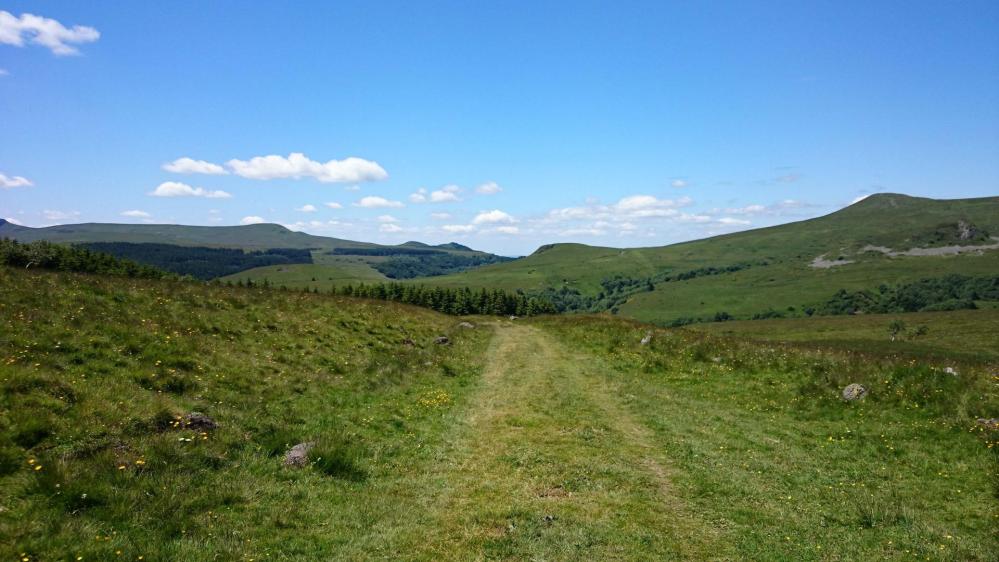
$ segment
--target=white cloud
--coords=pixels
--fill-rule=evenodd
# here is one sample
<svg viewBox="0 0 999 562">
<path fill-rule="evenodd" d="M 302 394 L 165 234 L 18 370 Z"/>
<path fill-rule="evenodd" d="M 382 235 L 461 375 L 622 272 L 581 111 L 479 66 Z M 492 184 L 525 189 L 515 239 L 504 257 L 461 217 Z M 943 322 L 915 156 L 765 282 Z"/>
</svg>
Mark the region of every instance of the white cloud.
<svg viewBox="0 0 999 562">
<path fill-rule="evenodd" d="M 1 173 L 0 174 L 0 189 L 10 189 L 18 187 L 29 187 L 35 185 L 31 181 L 24 177 L 20 176 L 15 176 L 9 177 Z"/>
<path fill-rule="evenodd" d="M 44 210 L 42 214 L 44 218 L 51 221 L 68 220 L 73 219 L 79 216 L 81 212 L 75 211 L 66 212 L 55 210 Z"/>
<path fill-rule="evenodd" d="M 246 225 L 259 224 L 267 222 L 265 219 L 259 216 L 247 216 L 242 218 L 240 222 L 242 225 Z"/>
<path fill-rule="evenodd" d="M 377 217 L 377 221 L 381 223 L 394 223 L 399 222 L 399 219 L 391 215 L 381 215 Z"/>
<path fill-rule="evenodd" d="M 405 229 L 395 224 L 391 223 L 381 224 L 378 231 L 385 233 L 396 233 L 401 232 Z"/>
<path fill-rule="evenodd" d="M 250 179 L 265 180 L 283 178 L 312 178 L 323 183 L 355 183 L 382 180 L 388 177 L 387 172 L 376 162 L 354 157 L 349 157 L 342 160 L 330 160 L 324 163 L 311 160 L 302 153 L 292 153 L 285 157 L 277 155 L 259 156 L 246 161 L 234 159 L 228 161 L 227 165 L 234 174 Z"/>
<path fill-rule="evenodd" d="M 490 181 L 480 185 L 475 189 L 476 193 L 489 195 L 498 193 L 504 190 L 495 182 Z"/>
<path fill-rule="evenodd" d="M 467 233 L 474 232 L 475 228 L 473 225 L 445 225 L 440 228 L 445 231 L 452 234 L 457 233 Z"/>
<path fill-rule="evenodd" d="M 480 212 L 472 221 L 473 224 L 511 223 L 517 222 L 515 218 L 509 214 L 497 209 Z"/>
<path fill-rule="evenodd" d="M 314 205 L 308 204 L 306 204 L 301 207 L 296 208 L 295 210 L 299 212 L 311 213 L 317 211 L 317 209 Z"/>
<path fill-rule="evenodd" d="M 67 28 L 57 20 L 26 13 L 22 14 L 19 18 L 6 11 L 0 11 L 0 44 L 7 44 L 23 48 L 26 39 L 32 43 L 49 48 L 55 55 L 74 55 L 79 54 L 79 50 L 70 44 L 79 44 L 97 41 L 101 34 L 92 27 L 76 25 L 71 28 Z"/>
<path fill-rule="evenodd" d="M 742 219 L 738 219 L 730 217 L 722 217 L 717 220 L 718 223 L 725 225 L 737 226 L 752 225 L 751 221 Z"/>
<path fill-rule="evenodd" d="M 343 207 L 340 203 L 336 202 L 329 202 L 325 203 L 325 206 L 332 209 L 340 209 Z"/>
<path fill-rule="evenodd" d="M 452 215 L 449 213 L 431 213 L 431 217 L 435 220 L 447 220 L 452 218 Z"/>
<path fill-rule="evenodd" d="M 461 193 L 461 188 L 456 185 L 447 185 L 438 190 L 434 191 L 430 193 L 430 202 L 435 203 L 455 201 L 459 201 L 458 193 Z"/>
<path fill-rule="evenodd" d="M 230 198 L 232 194 L 219 190 L 207 190 L 201 187 L 195 187 L 179 182 L 173 182 L 170 181 L 162 183 L 153 191 L 147 195 L 157 197 L 193 197 L 216 198 Z"/>
<path fill-rule="evenodd" d="M 24 224 L 16 219 L 8 217 L 9 218 L 4 218 L 4 220 L 12 224 L 20 226 L 24 226 L 22 225 Z"/>
<path fill-rule="evenodd" d="M 675 188 L 682 188 L 686 187 L 689 183 L 685 180 L 681 179 L 678 178 L 671 181 L 671 186 Z"/>
<path fill-rule="evenodd" d="M 150 218 L 151 216 L 149 213 L 141 210 L 128 210 L 120 213 L 121 216 L 135 218 Z"/>
<path fill-rule="evenodd" d="M 188 157 L 182 157 L 170 162 L 162 165 L 162 169 L 169 172 L 183 174 L 225 175 L 229 173 L 220 165 L 202 160 L 195 160 Z"/>
<path fill-rule="evenodd" d="M 360 199 L 358 202 L 354 203 L 354 206 L 368 208 L 399 208 L 404 206 L 403 202 L 391 200 L 378 196 L 367 196 Z"/>
<path fill-rule="evenodd" d="M 409 196 L 409 200 L 414 203 L 427 203 L 425 202 L 438 203 L 460 201 L 459 193 L 463 190 L 459 186 L 450 184 L 430 193 L 426 188 L 420 188 Z"/>
<path fill-rule="evenodd" d="M 519 228 L 515 226 L 502 226 L 495 228 L 495 231 L 500 233 L 507 234 L 516 235 L 514 234 L 519 234 Z"/>
<path fill-rule="evenodd" d="M 309 221 L 296 221 L 298 222 L 282 225 L 290 230 L 297 231 L 301 231 L 308 229 L 311 231 L 321 231 L 340 230 L 343 228 L 353 226 L 349 223 L 346 223 L 335 220 L 324 221 L 314 220 Z"/>
<path fill-rule="evenodd" d="M 865 194 L 867 195 L 861 195 L 856 197 L 852 200 L 850 204 L 852 205 L 864 200 L 870 196 L 870 194 Z M 0 176 L 0 179 L 2 179 L 2 176 Z"/>
</svg>

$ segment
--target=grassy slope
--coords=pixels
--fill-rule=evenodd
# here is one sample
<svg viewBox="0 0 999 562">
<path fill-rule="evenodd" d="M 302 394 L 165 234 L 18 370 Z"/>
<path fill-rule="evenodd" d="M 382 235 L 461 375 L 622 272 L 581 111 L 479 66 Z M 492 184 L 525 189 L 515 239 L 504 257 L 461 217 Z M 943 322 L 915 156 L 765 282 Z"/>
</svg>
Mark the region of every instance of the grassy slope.
<svg viewBox="0 0 999 562">
<path fill-rule="evenodd" d="M 355 560 L 379 555 L 391 537 L 422 522 L 416 487 L 480 368 L 487 330 L 452 331 L 457 320 L 420 309 L 389 304 L 274 291 L 225 289 L 198 285 L 30 272 L 0 268 L 0 537 L 0 560 L 27 553 L 30 559 L 113 559 L 119 550 L 127 560 L 190 560 L 259 558 L 277 553 L 299 560 L 327 559 L 331 552 Z M 347 461 L 335 478 L 311 468 L 296 472 L 281 467 L 280 457 L 287 445 L 314 438 Z M 169 428 L 172 417 L 193 410 L 208 413 L 222 425 L 212 433 Z M 431 339 L 448 332 L 454 341 L 449 347 L 432 345 Z M 406 336 L 417 342 L 416 348 L 401 345 Z"/>
<path fill-rule="evenodd" d="M 827 349 L 884 356 L 895 355 L 942 362 L 965 361 L 999 364 L 999 309 L 923 313 L 777 319 L 698 324 L 688 329 L 716 334 L 736 336 L 762 342 L 783 342 L 810 348 Z M 888 327 L 894 320 L 902 320 L 907 326 L 906 334 L 892 342 L 889 336 Z M 925 335 L 913 336 L 912 332 L 920 326 L 925 326 L 929 329 Z"/>
<path fill-rule="evenodd" d="M 374 261 L 385 258 L 362 256 L 335 256 L 314 254 L 315 264 L 302 264 L 260 267 L 223 277 L 220 280 L 234 282 L 251 280 L 255 283 L 261 283 L 265 280 L 275 287 L 285 286 L 291 289 L 318 288 L 325 291 L 334 286 L 363 282 L 368 283 L 390 281 L 383 274 L 371 266 Z"/>
<path fill-rule="evenodd" d="M 678 272 L 705 267 L 769 261 L 771 265 L 728 274 L 675 283 L 660 283 L 654 292 L 635 295 L 621 310 L 622 314 L 645 320 L 669 320 L 683 316 L 702 316 L 724 310 L 737 315 L 748 315 L 768 309 L 817 304 L 827 299 L 839 288 L 868 288 L 882 282 L 895 282 L 951 273 L 986 274 L 999 271 L 999 251 L 989 251 L 981 255 L 891 258 L 872 254 L 853 254 L 867 244 L 909 249 L 907 241 L 942 224 L 968 220 L 994 234 L 999 234 L 999 198 L 956 200 L 930 200 L 889 194 L 871 197 L 848 208 L 820 218 L 663 247 L 630 249 L 597 248 L 576 244 L 560 244 L 516 262 L 490 266 L 426 281 L 447 286 L 498 287 L 508 289 L 569 285 L 591 295 L 599 291 L 600 280 L 617 274 L 639 278 L 667 269 Z M 858 263 L 830 269 L 814 269 L 808 264 L 819 255 L 839 256 L 843 252 Z"/>
</svg>

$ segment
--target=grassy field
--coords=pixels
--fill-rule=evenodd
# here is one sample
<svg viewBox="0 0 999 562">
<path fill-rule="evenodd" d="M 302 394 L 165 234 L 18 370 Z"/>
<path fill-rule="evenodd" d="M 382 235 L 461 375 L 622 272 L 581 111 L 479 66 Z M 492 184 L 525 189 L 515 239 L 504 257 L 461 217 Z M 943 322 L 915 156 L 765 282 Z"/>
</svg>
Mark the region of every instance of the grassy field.
<svg viewBox="0 0 999 562">
<path fill-rule="evenodd" d="M 693 331 L 652 329 L 651 344 L 639 344 L 649 326 L 608 317 L 569 316 L 522 320 L 473 318 L 474 329 L 458 328 L 458 319 L 404 306 L 302 293 L 0 269 L 0 559 L 55 560 L 372 560 L 850 560 L 873 559 L 992 560 L 999 549 L 997 494 L 999 435 L 976 428 L 974 419 L 999 415 L 996 374 L 984 362 L 964 361 L 956 378 L 936 362 L 795 349 Z M 306 440 L 318 443 L 303 470 L 281 466 L 287 447 Z M 943 333 L 977 320 L 942 314 L 925 335 L 948 347 Z M 850 405 L 839 399 L 840 389 L 852 381 L 870 388 L 867 399 Z M 219 422 L 215 430 L 191 427 L 184 415 L 201 411 Z M 432 343 L 446 333 L 450 345 Z"/>
<path fill-rule="evenodd" d="M 984 309 L 963 311 L 778 319 L 697 324 L 687 329 L 763 342 L 787 343 L 813 349 L 826 349 L 849 353 L 918 358 L 939 362 L 964 362 L 993 365 L 999 371 L 999 309 Z M 905 323 L 905 329 L 893 342 L 888 329 L 894 320 Z M 926 333 L 921 335 L 916 332 L 922 326 L 926 327 Z"/>
<path fill-rule="evenodd" d="M 386 282 L 390 280 L 370 265 L 373 261 L 386 258 L 374 256 L 367 257 L 325 255 L 320 252 L 313 252 L 314 264 L 301 264 L 261 267 L 241 272 L 221 278 L 223 282 L 245 282 L 249 280 L 256 284 L 263 284 L 265 280 L 275 287 L 285 286 L 290 289 L 317 288 L 321 291 L 327 291 L 331 287 L 349 284 Z"/>
</svg>

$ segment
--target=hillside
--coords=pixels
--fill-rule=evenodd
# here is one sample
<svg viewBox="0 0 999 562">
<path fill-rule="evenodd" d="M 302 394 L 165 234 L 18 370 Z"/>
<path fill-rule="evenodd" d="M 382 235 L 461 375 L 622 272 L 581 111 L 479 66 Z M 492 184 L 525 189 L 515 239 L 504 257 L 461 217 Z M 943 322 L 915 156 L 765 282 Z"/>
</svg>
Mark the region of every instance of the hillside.
<svg viewBox="0 0 999 562">
<path fill-rule="evenodd" d="M 23 560 L 396 560 L 821 559 L 923 558 L 990 561 L 997 549 L 993 518 L 997 435 L 975 424 L 975 417 L 994 417 L 999 406 L 986 363 L 801 352 L 678 330 L 662 330 L 607 317 L 566 316 L 514 321 L 470 317 L 473 327 L 423 309 L 327 295 L 0 267 L 0 558 Z M 862 402 L 845 403 L 839 393 L 851 381 L 865 385 L 871 392 Z M 291 446 L 314 442 L 299 469 L 283 464 Z M 951 322 L 946 330 L 972 337 L 977 323 Z"/>
<path fill-rule="evenodd" d="M 603 248 L 564 243 L 542 247 L 531 256 L 512 262 L 433 279 L 433 284 L 532 290 L 564 287 L 592 296 L 608 291 L 600 282 L 619 275 L 638 283 L 650 277 L 654 290 L 628 294 L 626 301 L 617 305 L 620 314 L 648 321 L 665 322 L 683 317 L 704 317 L 723 311 L 743 318 L 772 309 L 792 314 L 829 299 L 837 289 L 874 289 L 884 282 L 889 284 L 949 274 L 986 275 L 999 271 L 999 238 L 999 197 L 957 200 L 936 200 L 893 194 L 877 194 L 824 217 L 662 247 L 626 249 Z M 694 278 L 662 282 L 655 276 L 695 273 Z M 697 271 L 706 268 L 730 268 L 735 270 L 719 273 Z"/>
<path fill-rule="evenodd" d="M 304 279 L 367 281 L 394 277 L 457 271 L 485 263 L 497 263 L 508 259 L 453 243 L 431 245 L 415 242 L 395 246 L 353 241 L 296 232 L 277 224 L 261 224 L 234 226 L 141 225 L 104 223 L 70 224 L 39 228 L 20 226 L 0 219 L 0 237 L 25 242 L 42 240 L 57 243 L 84 245 L 106 253 L 205 279 L 242 273 L 242 277 L 258 281 L 268 278 L 291 287 L 301 287 Z M 220 251 L 226 249 L 241 250 L 248 254 L 266 254 L 255 259 L 236 259 Z M 307 252 L 304 259 L 275 258 L 274 253 L 292 254 L 291 249 Z M 230 263 L 230 271 L 218 266 L 223 261 Z M 254 261 L 274 264 L 255 266 Z"/>
</svg>

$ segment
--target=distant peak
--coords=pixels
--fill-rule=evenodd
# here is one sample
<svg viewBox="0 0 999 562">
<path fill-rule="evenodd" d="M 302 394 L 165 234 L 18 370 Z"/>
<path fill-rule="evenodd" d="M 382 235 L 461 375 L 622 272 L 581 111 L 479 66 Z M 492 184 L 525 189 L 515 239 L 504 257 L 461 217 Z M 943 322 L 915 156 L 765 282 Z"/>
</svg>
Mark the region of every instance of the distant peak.
<svg viewBox="0 0 999 562">
<path fill-rule="evenodd" d="M 458 250 L 473 251 L 470 247 L 459 244 L 455 242 L 449 242 L 451 243 L 440 244 L 435 247 L 441 248 Z"/>
</svg>

